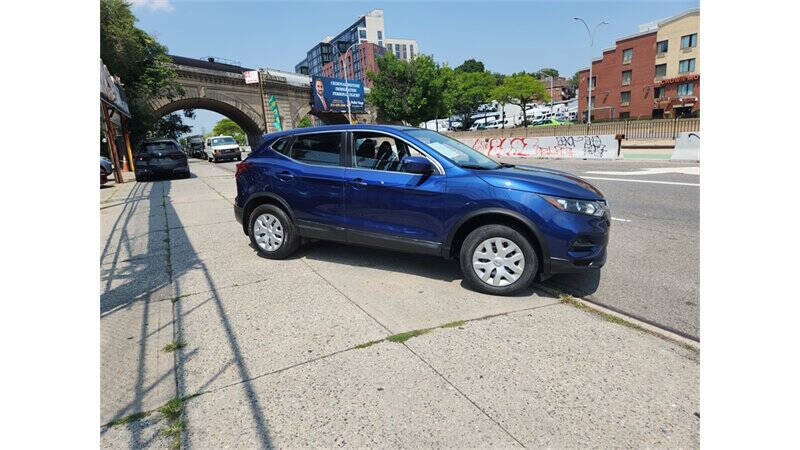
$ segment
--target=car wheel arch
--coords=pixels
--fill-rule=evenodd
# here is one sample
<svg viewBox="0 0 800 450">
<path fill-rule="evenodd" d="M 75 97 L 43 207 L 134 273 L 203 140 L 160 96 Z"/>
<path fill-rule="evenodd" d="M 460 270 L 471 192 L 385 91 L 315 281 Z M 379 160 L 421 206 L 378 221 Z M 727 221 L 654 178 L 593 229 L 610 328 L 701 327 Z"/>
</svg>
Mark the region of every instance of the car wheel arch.
<svg viewBox="0 0 800 450">
<path fill-rule="evenodd" d="M 266 204 L 270 204 L 276 206 L 284 211 L 289 216 L 290 220 L 295 221 L 295 216 L 293 211 L 286 201 L 282 198 L 272 193 L 261 193 L 259 194 L 255 194 L 247 200 L 243 209 L 242 220 L 242 224 L 245 234 L 249 235 L 248 225 L 250 213 L 259 206 Z"/>
<path fill-rule="evenodd" d="M 540 269 L 543 274 L 549 274 L 549 253 L 542 234 L 537 227 L 531 220 L 516 212 L 501 208 L 488 208 L 475 211 L 461 218 L 454 227 L 443 249 L 443 256 L 450 258 L 458 257 L 461 245 L 469 233 L 481 226 L 491 224 L 499 224 L 509 226 L 518 230 L 527 238 L 536 251 L 539 259 Z"/>
</svg>

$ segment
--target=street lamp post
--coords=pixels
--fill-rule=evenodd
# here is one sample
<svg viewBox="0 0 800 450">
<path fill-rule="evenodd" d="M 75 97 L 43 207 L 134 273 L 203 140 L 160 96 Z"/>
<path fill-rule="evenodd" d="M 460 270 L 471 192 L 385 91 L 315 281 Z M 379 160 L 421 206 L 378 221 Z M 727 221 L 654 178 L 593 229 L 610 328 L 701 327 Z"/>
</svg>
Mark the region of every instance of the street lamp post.
<svg viewBox="0 0 800 450">
<path fill-rule="evenodd" d="M 588 88 L 587 119 L 587 124 L 591 125 L 592 94 L 591 96 L 593 86 L 592 85 L 592 56 L 594 40 L 596 33 L 597 29 L 602 25 L 607 25 L 608 23 L 604 21 L 600 22 L 595 26 L 594 31 L 591 30 L 586 22 L 582 18 L 575 17 L 574 20 L 582 22 L 586 28 L 589 36 L 590 42 L 589 50 L 590 56 L 589 73 L 589 77 L 587 81 Z"/>
<path fill-rule="evenodd" d="M 352 125 L 351 107 L 349 93 L 349 85 L 348 85 L 346 61 L 344 63 L 344 71 L 345 87 L 347 102 L 348 121 Z M 354 46 L 359 44 L 359 42 L 353 42 L 344 52 L 344 57 L 346 60 L 346 55 L 352 48 Z M 339 46 L 343 42 L 337 42 L 336 48 L 339 56 L 342 56 L 341 48 Z"/>
</svg>

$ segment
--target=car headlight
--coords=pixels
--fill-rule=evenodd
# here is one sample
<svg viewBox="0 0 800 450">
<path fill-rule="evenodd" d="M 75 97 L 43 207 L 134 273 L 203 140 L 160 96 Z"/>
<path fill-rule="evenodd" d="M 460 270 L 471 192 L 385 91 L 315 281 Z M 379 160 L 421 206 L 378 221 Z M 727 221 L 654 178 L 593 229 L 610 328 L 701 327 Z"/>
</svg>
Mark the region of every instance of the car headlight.
<svg viewBox="0 0 800 450">
<path fill-rule="evenodd" d="M 607 208 L 605 201 L 600 201 L 582 200 L 556 197 L 544 195 L 539 195 L 553 206 L 561 210 L 573 213 L 600 217 L 604 215 Z"/>
</svg>

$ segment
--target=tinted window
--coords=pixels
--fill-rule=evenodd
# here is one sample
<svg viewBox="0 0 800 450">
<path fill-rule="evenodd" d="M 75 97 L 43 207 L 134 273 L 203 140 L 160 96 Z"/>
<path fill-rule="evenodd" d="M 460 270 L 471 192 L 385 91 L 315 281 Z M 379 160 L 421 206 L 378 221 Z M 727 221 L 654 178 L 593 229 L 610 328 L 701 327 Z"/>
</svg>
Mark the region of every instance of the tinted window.
<svg viewBox="0 0 800 450">
<path fill-rule="evenodd" d="M 310 164 L 321 165 L 329 165 L 333 166 L 340 165 L 341 145 L 341 133 L 322 133 L 320 134 L 314 134 L 297 136 L 295 141 L 292 145 L 290 156 L 294 159 L 300 161 Z"/>
<path fill-rule="evenodd" d="M 275 143 L 274 142 L 271 146 L 272 149 L 289 157 L 289 145 L 290 137 L 278 139 Z"/>
<path fill-rule="evenodd" d="M 142 152 L 152 153 L 163 152 L 167 152 L 171 151 L 178 150 L 178 146 L 171 142 L 153 142 L 151 143 L 146 143 L 143 145 Z"/>
</svg>

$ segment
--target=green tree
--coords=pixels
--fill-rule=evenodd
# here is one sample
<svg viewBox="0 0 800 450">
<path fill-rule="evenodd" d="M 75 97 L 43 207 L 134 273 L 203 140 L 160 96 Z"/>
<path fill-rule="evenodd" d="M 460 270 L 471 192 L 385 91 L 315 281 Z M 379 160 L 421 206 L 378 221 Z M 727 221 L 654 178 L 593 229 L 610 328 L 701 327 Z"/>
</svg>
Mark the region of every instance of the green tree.
<svg viewBox="0 0 800 450">
<path fill-rule="evenodd" d="M 455 72 L 459 73 L 464 72 L 468 73 L 483 72 L 485 71 L 484 64 L 481 62 L 471 58 L 465 61 L 459 66 L 455 68 Z"/>
<path fill-rule="evenodd" d="M 370 104 L 378 108 L 380 116 L 384 119 L 395 122 L 400 121 L 416 125 L 434 116 L 443 109 L 444 101 L 444 83 L 441 78 L 441 69 L 429 55 L 421 55 L 408 62 L 398 59 L 391 53 L 387 52 L 384 56 L 377 59 L 379 72 L 368 72 L 368 76 L 373 85 L 367 99 Z"/>
<path fill-rule="evenodd" d="M 134 144 L 165 125 L 176 125 L 176 119 L 165 118 L 161 122 L 147 103 L 148 98 L 159 96 L 174 98 L 184 92 L 177 80 L 177 73 L 167 64 L 171 62 L 166 47 L 158 43 L 156 39 L 135 26 L 136 19 L 130 8 L 130 4 L 122 0 L 100 0 L 100 57 L 111 73 L 120 76 L 132 115 L 127 124 Z"/>
<path fill-rule="evenodd" d="M 465 130 L 471 125 L 471 115 L 477 110 L 479 106 L 486 103 L 491 100 L 492 89 L 496 86 L 495 79 L 490 72 L 462 72 L 454 73 L 452 80 L 447 86 L 446 93 L 446 103 L 452 111 L 462 116 L 463 120 L 462 123 Z"/>
<path fill-rule="evenodd" d="M 539 70 L 538 74 L 540 79 L 545 78 L 551 76 L 555 78 L 559 76 L 559 71 L 553 68 L 543 68 Z"/>
<path fill-rule="evenodd" d="M 313 126 L 313 122 L 311 118 L 307 115 L 306 115 L 301 118 L 296 127 L 299 128 L 311 127 Z"/>
<path fill-rule="evenodd" d="M 181 137 L 179 140 L 179 144 L 183 147 L 185 148 L 187 145 L 187 141 L 185 137 Z"/>
<path fill-rule="evenodd" d="M 505 114 L 504 109 L 506 104 L 511 102 L 511 96 L 508 89 L 503 83 L 494 87 L 491 92 L 491 98 L 496 101 L 501 105 L 501 109 L 502 113 L 501 118 L 503 121 L 502 128 L 505 129 Z"/>
<path fill-rule="evenodd" d="M 223 118 L 216 123 L 213 129 L 213 135 L 219 136 L 220 135 L 224 135 L 233 137 L 239 145 L 246 145 L 246 135 L 240 126 L 228 118 Z"/>
<path fill-rule="evenodd" d="M 180 115 L 175 113 L 174 113 L 161 117 L 147 133 L 152 137 L 161 138 L 176 139 L 180 136 L 188 133 L 192 130 L 191 126 L 184 124 Z"/>
<path fill-rule="evenodd" d="M 575 90 L 579 89 L 578 88 L 579 82 L 579 72 L 575 72 L 575 73 L 568 81 L 569 86 Z"/>
<path fill-rule="evenodd" d="M 510 98 L 509 102 L 522 107 L 524 124 L 527 126 L 527 115 L 525 111 L 526 105 L 534 101 L 549 101 L 550 97 L 543 82 L 527 74 L 516 74 L 505 78 L 504 82 L 504 86 Z"/>
</svg>

